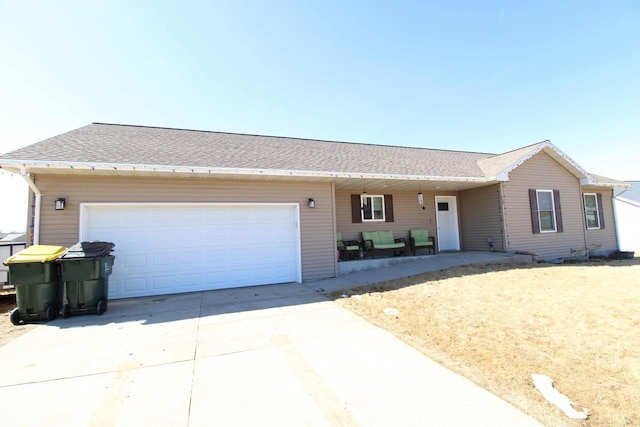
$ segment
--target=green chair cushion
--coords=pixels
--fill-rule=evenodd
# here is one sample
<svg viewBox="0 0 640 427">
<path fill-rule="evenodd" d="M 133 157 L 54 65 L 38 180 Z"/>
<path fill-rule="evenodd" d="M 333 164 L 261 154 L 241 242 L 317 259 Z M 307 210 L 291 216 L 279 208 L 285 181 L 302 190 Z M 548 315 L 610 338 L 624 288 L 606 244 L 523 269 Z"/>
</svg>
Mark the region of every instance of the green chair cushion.
<svg viewBox="0 0 640 427">
<path fill-rule="evenodd" d="M 416 242 L 413 244 L 417 247 L 428 246 L 433 246 L 433 242 L 429 241 L 430 242 Z"/>
<path fill-rule="evenodd" d="M 394 249 L 401 248 L 405 247 L 405 243 L 401 242 L 397 243 L 396 244 L 394 236 L 392 231 L 376 231 L 372 232 L 362 232 L 363 240 L 371 240 L 375 249 Z"/>
<path fill-rule="evenodd" d="M 397 243 L 389 244 L 377 244 L 374 246 L 376 250 L 377 249 L 396 249 L 405 247 L 405 243 L 401 242 Z"/>
</svg>

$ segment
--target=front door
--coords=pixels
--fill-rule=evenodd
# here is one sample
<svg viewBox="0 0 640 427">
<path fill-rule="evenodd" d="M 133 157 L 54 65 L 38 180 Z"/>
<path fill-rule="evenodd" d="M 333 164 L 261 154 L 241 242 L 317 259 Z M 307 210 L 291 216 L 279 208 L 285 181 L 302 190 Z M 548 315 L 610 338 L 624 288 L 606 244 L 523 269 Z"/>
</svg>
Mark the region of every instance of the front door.
<svg viewBox="0 0 640 427">
<path fill-rule="evenodd" d="M 438 236 L 438 247 L 439 251 L 456 250 L 460 250 L 458 222 L 456 198 L 455 196 L 435 196 L 436 212 L 436 217 Z"/>
</svg>

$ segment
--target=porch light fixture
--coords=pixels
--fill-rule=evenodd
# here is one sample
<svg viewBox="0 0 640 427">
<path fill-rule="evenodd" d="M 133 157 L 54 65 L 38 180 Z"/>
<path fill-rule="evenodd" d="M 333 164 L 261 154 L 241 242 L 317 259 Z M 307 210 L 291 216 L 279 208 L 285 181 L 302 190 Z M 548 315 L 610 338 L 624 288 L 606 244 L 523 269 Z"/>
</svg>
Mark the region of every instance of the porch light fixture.
<svg viewBox="0 0 640 427">
<path fill-rule="evenodd" d="M 423 206 L 424 202 L 423 192 L 419 192 L 417 196 L 419 206 Z"/>
<path fill-rule="evenodd" d="M 363 205 L 368 205 L 368 201 L 367 196 L 366 187 L 364 187 L 363 191 L 361 196 L 363 197 Z"/>
<path fill-rule="evenodd" d="M 64 210 L 66 202 L 66 198 L 57 198 L 55 202 L 55 210 Z"/>
<path fill-rule="evenodd" d="M 309 198 L 308 201 L 308 207 L 311 208 L 315 208 L 315 200 L 313 198 Z"/>
</svg>

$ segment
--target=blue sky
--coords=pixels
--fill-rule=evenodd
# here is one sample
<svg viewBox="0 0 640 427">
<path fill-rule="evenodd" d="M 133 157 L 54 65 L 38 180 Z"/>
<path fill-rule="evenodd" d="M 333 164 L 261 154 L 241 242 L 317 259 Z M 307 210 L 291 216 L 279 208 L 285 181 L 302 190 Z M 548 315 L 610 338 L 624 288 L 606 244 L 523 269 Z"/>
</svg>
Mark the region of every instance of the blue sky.
<svg viewBox="0 0 640 427">
<path fill-rule="evenodd" d="M 498 153 L 548 139 L 587 170 L 621 180 L 640 180 L 640 3 L 636 1 L 443 1 L 306 1 L 20 1 L 0 0 L 0 154 L 93 122 L 103 122 L 211 130 Z M 0 229 L 23 228 L 25 188 L 19 176 L 0 175 L 0 198 L 15 208 L 0 211 Z"/>
</svg>

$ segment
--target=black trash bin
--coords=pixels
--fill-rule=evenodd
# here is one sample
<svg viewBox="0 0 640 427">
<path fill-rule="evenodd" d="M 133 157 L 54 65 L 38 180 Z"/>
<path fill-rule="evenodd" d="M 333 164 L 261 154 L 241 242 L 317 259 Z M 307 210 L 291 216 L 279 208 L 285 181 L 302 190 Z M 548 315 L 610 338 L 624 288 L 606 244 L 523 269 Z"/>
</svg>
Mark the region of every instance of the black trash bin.
<svg viewBox="0 0 640 427">
<path fill-rule="evenodd" d="M 58 260 L 66 251 L 66 247 L 45 245 L 33 245 L 8 258 L 4 263 L 9 269 L 9 281 L 16 291 L 17 308 L 12 311 L 10 317 L 11 322 L 16 325 L 22 321 L 41 320 L 52 320 L 57 317 L 60 307 L 61 291 Z"/>
<path fill-rule="evenodd" d="M 72 315 L 94 313 L 101 315 L 107 310 L 108 302 L 108 281 L 116 258 L 110 253 L 115 245 L 111 242 L 79 242 L 67 250 L 66 254 L 59 259 L 61 280 L 63 284 L 62 316 L 66 318 Z"/>
</svg>

